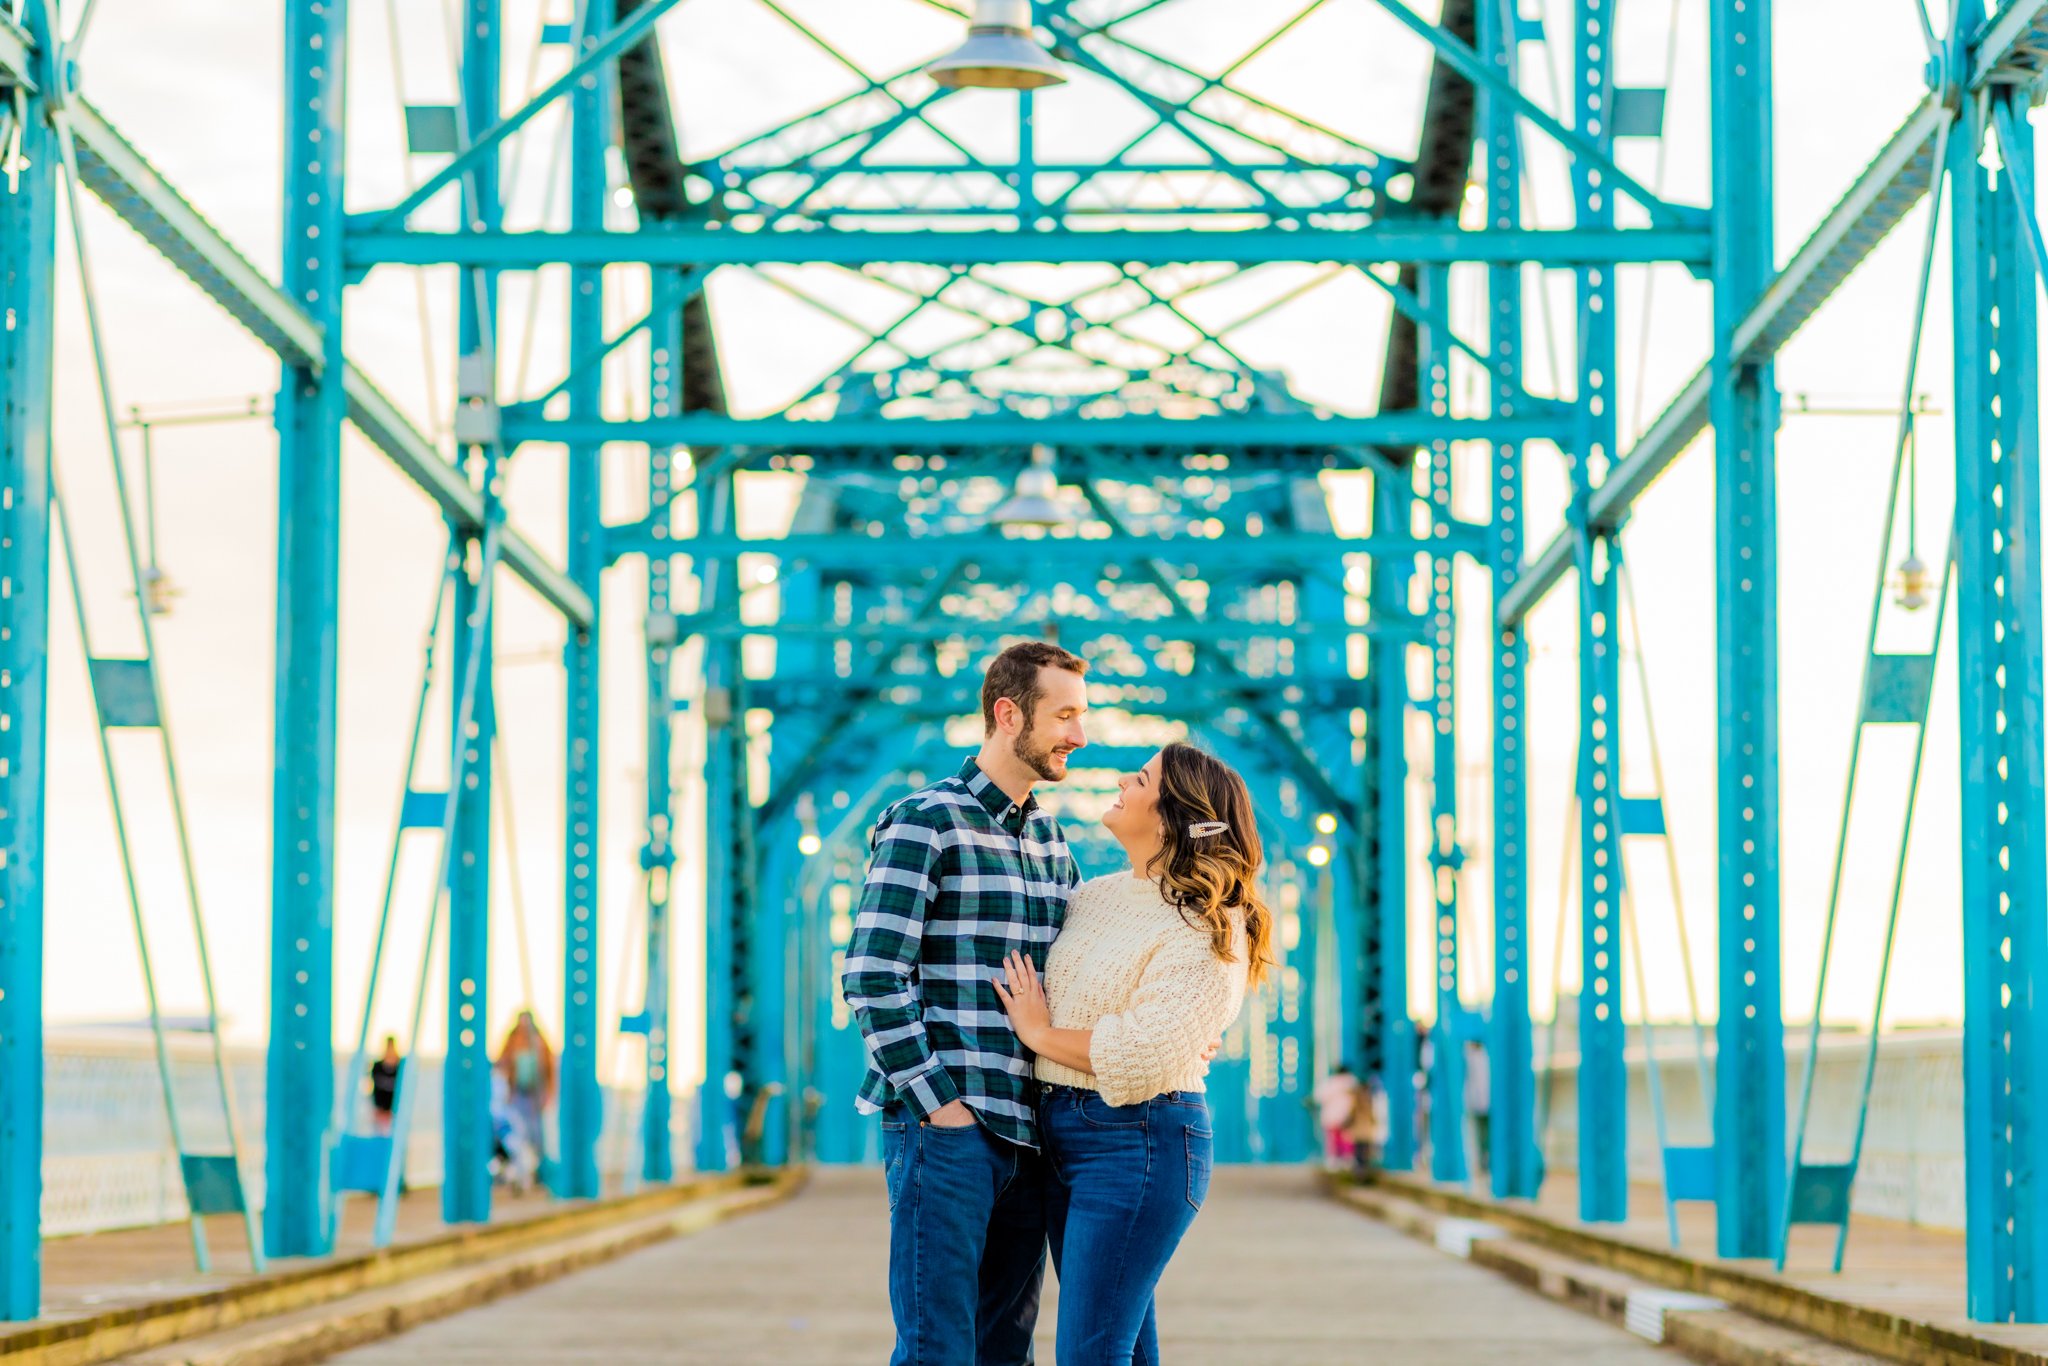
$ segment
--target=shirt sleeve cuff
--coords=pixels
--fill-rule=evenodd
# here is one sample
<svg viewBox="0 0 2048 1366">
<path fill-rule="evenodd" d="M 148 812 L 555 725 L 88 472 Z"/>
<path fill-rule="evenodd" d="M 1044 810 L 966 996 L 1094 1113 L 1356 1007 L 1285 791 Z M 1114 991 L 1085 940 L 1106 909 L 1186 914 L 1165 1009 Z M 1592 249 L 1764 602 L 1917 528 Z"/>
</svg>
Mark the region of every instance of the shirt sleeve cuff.
<svg viewBox="0 0 2048 1366">
<path fill-rule="evenodd" d="M 936 1062 L 924 1071 L 898 1085 L 899 1092 L 920 1118 L 926 1119 L 952 1101 L 960 1098 L 959 1091 L 947 1069 Z"/>
</svg>

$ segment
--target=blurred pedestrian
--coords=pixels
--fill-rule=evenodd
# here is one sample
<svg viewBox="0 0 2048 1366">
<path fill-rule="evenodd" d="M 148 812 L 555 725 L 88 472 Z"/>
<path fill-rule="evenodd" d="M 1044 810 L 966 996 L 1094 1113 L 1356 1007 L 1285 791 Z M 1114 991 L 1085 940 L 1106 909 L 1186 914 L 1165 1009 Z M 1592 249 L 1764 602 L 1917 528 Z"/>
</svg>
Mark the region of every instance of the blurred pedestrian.
<svg viewBox="0 0 2048 1366">
<path fill-rule="evenodd" d="M 371 1065 L 369 1071 L 373 1128 L 377 1134 L 389 1134 L 392 1130 L 401 1057 L 396 1036 L 388 1034 L 384 1041 L 382 1054 Z"/>
<path fill-rule="evenodd" d="M 544 1123 L 546 1110 L 553 1104 L 556 1090 L 556 1065 L 554 1053 L 530 1010 L 522 1010 L 502 1043 L 496 1063 L 497 1076 L 503 1081 L 505 1105 L 536 1154 L 545 1152 Z"/>
<path fill-rule="evenodd" d="M 1326 1157 L 1332 1166 L 1340 1167 L 1351 1162 L 1354 1152 L 1354 1142 L 1351 1135 L 1353 1117 L 1360 1098 L 1359 1082 L 1355 1074 L 1346 1066 L 1340 1066 L 1317 1083 L 1313 1093 L 1326 1146 Z"/>
</svg>

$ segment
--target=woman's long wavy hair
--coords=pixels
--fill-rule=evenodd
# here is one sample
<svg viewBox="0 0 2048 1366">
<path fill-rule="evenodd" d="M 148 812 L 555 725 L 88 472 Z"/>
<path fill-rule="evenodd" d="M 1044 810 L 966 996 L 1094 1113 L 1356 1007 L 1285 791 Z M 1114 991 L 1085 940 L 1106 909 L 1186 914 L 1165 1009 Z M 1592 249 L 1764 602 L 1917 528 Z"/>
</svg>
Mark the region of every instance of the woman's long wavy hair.
<svg viewBox="0 0 2048 1366">
<path fill-rule="evenodd" d="M 1233 962 L 1231 910 L 1242 913 L 1248 949 L 1247 984 L 1256 988 L 1272 965 L 1273 914 L 1259 893 L 1255 880 L 1264 856 L 1248 788 L 1240 775 L 1217 758 L 1191 745 L 1175 742 L 1162 749 L 1157 807 L 1163 826 L 1163 845 L 1143 872 L 1156 877 L 1166 900 L 1177 908 L 1191 926 L 1208 932 L 1218 958 Z M 1223 821 L 1229 829 L 1212 835 L 1191 835 L 1192 825 Z"/>
</svg>

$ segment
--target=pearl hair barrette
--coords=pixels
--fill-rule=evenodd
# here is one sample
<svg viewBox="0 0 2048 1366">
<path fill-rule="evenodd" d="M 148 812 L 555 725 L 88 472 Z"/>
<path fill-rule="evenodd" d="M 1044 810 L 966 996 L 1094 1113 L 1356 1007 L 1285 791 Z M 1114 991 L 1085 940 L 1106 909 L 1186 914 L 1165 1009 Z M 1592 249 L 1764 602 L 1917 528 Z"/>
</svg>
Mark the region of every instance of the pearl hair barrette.
<svg viewBox="0 0 2048 1366">
<path fill-rule="evenodd" d="M 1187 827 L 1188 837 L 1197 839 L 1216 835 L 1227 832 L 1230 828 L 1227 822 L 1219 821 L 1209 821 L 1193 823 Z"/>
</svg>

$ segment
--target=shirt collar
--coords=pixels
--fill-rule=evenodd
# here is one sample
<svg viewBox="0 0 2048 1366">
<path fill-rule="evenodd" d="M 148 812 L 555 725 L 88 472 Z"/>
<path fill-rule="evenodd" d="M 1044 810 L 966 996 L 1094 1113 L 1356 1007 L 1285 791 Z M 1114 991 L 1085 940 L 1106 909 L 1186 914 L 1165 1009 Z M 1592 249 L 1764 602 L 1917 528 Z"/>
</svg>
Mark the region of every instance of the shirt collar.
<svg viewBox="0 0 2048 1366">
<path fill-rule="evenodd" d="M 1034 794 L 1028 794 L 1023 802 L 1013 804 L 1001 788 L 982 770 L 974 757 L 968 756 L 957 776 L 996 821 L 1006 821 L 1014 817 L 1028 820 L 1038 812 L 1039 807 Z"/>
</svg>

